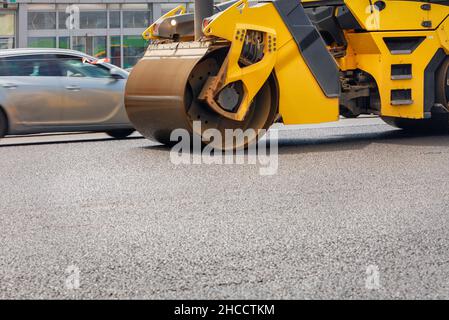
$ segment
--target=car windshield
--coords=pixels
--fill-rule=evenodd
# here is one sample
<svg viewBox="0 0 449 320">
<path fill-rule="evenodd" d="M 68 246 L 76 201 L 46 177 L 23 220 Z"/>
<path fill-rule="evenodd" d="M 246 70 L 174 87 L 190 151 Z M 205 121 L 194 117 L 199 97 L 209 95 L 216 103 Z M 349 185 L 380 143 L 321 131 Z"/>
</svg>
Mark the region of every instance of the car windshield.
<svg viewBox="0 0 449 320">
<path fill-rule="evenodd" d="M 63 76 L 72 77 L 79 77 L 102 78 L 110 78 L 110 73 L 108 69 L 100 64 L 92 64 L 88 62 L 83 62 L 83 58 L 66 57 L 68 58 L 60 58 L 61 67 Z"/>
</svg>

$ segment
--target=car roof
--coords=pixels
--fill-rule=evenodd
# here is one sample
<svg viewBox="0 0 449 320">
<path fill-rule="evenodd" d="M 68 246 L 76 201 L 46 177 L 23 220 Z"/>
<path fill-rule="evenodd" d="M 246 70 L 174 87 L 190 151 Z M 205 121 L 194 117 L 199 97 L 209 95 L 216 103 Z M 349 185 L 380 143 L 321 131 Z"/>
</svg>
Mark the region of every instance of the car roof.
<svg viewBox="0 0 449 320">
<path fill-rule="evenodd" d="M 19 49 L 6 49 L 0 50 L 0 57 L 5 56 L 23 55 L 36 54 L 67 54 L 86 57 L 90 57 L 90 56 L 84 53 L 78 51 L 65 49 L 45 48 L 21 48 Z"/>
</svg>

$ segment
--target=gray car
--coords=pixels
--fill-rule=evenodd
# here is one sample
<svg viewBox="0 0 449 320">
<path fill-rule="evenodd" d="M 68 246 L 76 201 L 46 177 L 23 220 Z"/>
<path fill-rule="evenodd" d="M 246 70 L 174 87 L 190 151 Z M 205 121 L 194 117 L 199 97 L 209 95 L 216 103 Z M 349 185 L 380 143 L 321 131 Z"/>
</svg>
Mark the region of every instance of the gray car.
<svg viewBox="0 0 449 320">
<path fill-rule="evenodd" d="M 0 138 L 8 134 L 12 135 L 51 132 L 84 131 L 103 131 L 116 138 L 123 138 L 133 133 L 134 129 L 128 119 L 124 105 L 124 90 L 128 76 L 128 72 L 105 62 L 76 51 L 57 49 L 14 49 L 10 50 L 0 50 Z"/>
</svg>

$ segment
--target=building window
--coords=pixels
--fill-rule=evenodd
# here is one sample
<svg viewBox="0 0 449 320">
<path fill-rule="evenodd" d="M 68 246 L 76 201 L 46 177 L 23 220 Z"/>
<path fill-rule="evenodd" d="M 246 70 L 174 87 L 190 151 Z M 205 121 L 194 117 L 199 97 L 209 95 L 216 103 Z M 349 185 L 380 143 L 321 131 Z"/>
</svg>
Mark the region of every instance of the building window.
<svg viewBox="0 0 449 320">
<path fill-rule="evenodd" d="M 123 36 L 123 65 L 124 69 L 133 67 L 144 54 L 146 49 L 148 45 L 148 41 L 144 40 L 141 36 Z"/>
<path fill-rule="evenodd" d="M 161 14 L 164 15 L 173 9 L 177 7 L 183 3 L 167 3 L 165 4 L 161 4 Z M 183 5 L 186 5 L 184 2 Z"/>
<path fill-rule="evenodd" d="M 81 4 L 76 6 L 79 10 L 79 29 L 107 29 L 107 9 L 106 5 L 98 4 Z M 67 29 L 67 20 L 70 16 L 70 14 L 66 12 L 66 6 L 62 5 L 58 7 L 59 11 L 58 13 L 59 17 L 59 21 L 58 25 L 59 29 Z"/>
<path fill-rule="evenodd" d="M 58 16 L 59 23 L 58 21 L 58 28 L 62 30 L 67 29 L 67 19 L 69 18 L 69 14 L 64 11 L 59 11 L 58 14 L 59 18 Z"/>
<path fill-rule="evenodd" d="M 0 36 L 14 36 L 15 34 L 15 13 L 11 12 L 0 12 Z"/>
<path fill-rule="evenodd" d="M 70 43 L 70 37 L 59 37 L 59 48 L 62 49 L 69 49 L 71 48 Z"/>
<path fill-rule="evenodd" d="M 83 52 L 88 54 L 97 58 L 102 58 L 106 57 L 107 53 L 107 43 L 106 36 L 73 36 L 73 42 L 72 49 Z"/>
<path fill-rule="evenodd" d="M 112 11 L 110 12 L 109 23 L 109 28 L 114 29 L 119 29 L 121 26 L 120 19 L 121 21 L 120 15 L 120 11 Z"/>
<path fill-rule="evenodd" d="M 56 37 L 28 37 L 28 47 L 33 48 L 56 48 Z"/>
<path fill-rule="evenodd" d="M 4 12 L 0 12 L 0 49 L 9 49 L 14 48 L 15 26 L 15 13 L 6 11 Z"/>
<path fill-rule="evenodd" d="M 151 6 L 147 4 L 122 4 L 123 16 L 123 28 L 133 28 L 144 29 L 148 27 L 151 23 L 152 19 L 152 13 Z"/>
<path fill-rule="evenodd" d="M 56 12 L 28 12 L 28 30 L 52 30 L 56 29 Z"/>
<path fill-rule="evenodd" d="M 145 11 L 123 11 L 123 27 L 126 28 L 140 28 L 138 29 L 147 28 L 151 23 L 151 12 Z"/>
<path fill-rule="evenodd" d="M 143 55 L 149 43 L 141 38 L 141 34 L 152 22 L 153 4 L 145 3 L 108 3 L 98 3 L 87 4 L 83 3 L 74 4 L 75 8 L 71 7 L 72 1 L 68 0 L 63 4 L 43 4 L 28 3 L 28 43 L 30 47 L 57 47 L 63 49 L 71 49 L 80 51 L 99 58 L 109 57 L 114 65 L 127 68 L 132 67 Z M 11 46 L 11 40 L 0 33 L 0 48 Z M 70 19 L 70 14 L 66 13 L 67 7 L 72 12 L 79 12 L 79 18 Z M 66 21 L 74 21 L 75 28 L 68 30 Z M 0 30 L 5 28 L 6 24 L 1 21 Z"/>
<path fill-rule="evenodd" d="M 121 54 L 121 37 L 119 36 L 111 36 L 110 39 L 110 52 L 111 64 L 121 67 L 122 63 Z"/>
<path fill-rule="evenodd" d="M 80 12 L 80 28 L 83 29 L 103 29 L 107 28 L 107 12 L 97 11 L 92 11 L 88 12 Z"/>
<path fill-rule="evenodd" d="M 0 49 L 10 49 L 14 48 L 14 38 L 10 37 L 8 38 L 0 37 Z"/>
</svg>

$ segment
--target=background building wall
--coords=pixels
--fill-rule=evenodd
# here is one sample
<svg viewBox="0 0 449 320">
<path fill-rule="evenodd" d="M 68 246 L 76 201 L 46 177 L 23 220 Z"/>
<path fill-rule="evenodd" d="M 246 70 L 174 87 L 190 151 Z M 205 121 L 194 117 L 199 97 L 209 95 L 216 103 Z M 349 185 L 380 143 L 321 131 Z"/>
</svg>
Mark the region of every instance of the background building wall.
<svg viewBox="0 0 449 320">
<path fill-rule="evenodd" d="M 8 8 L 3 8 L 0 0 L 0 49 L 8 48 L 16 46 L 17 20 L 16 12 L 17 6 L 16 4 L 8 5 Z"/>
<path fill-rule="evenodd" d="M 15 47 L 19 48 L 28 47 L 45 47 L 64 48 L 78 50 L 100 58 L 109 57 L 112 63 L 125 68 L 131 68 L 143 54 L 148 44 L 140 35 L 146 28 L 163 14 L 180 4 L 186 4 L 189 10 L 193 10 L 193 0 L 132 0 L 128 1 L 120 0 L 16 0 L 17 4 L 10 4 L 8 9 L 0 9 L 0 21 L 13 21 L 11 31 L 11 22 L 5 23 L 0 23 L 0 49 Z M 73 25 L 68 21 L 70 8 L 74 8 L 80 12 L 79 25 Z"/>
</svg>

